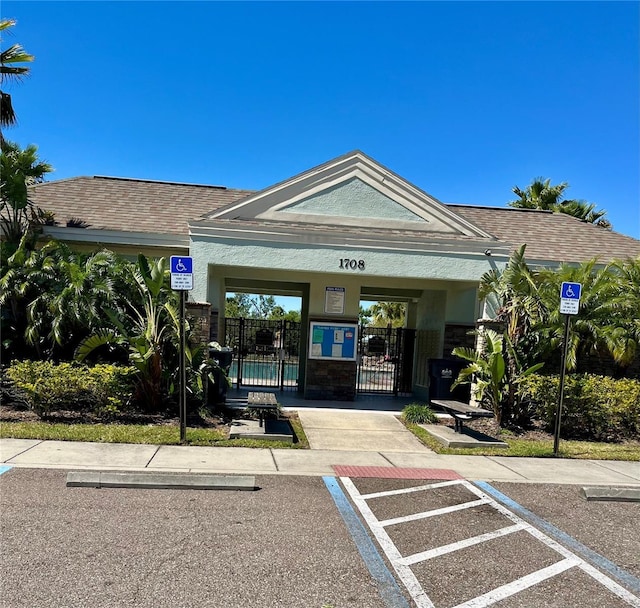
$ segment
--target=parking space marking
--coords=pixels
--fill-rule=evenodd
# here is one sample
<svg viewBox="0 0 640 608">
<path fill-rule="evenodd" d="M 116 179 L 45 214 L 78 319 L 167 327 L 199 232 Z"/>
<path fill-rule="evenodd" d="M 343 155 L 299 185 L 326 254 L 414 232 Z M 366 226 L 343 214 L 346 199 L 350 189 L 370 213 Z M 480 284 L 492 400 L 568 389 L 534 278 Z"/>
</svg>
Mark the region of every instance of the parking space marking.
<svg viewBox="0 0 640 608">
<path fill-rule="evenodd" d="M 407 603 L 395 579 L 387 567 L 363 525 L 334 477 L 324 476 L 323 480 L 333 499 L 335 504 L 347 527 L 366 566 L 374 580 L 378 583 L 379 592 L 387 607 L 388 608 L 410 608 Z"/>
<path fill-rule="evenodd" d="M 564 558 L 548 567 L 543 568 L 459 605 L 454 608 L 485 608 L 576 566 L 621 599 L 635 608 L 640 608 L 640 599 L 615 581 L 598 570 L 579 556 L 514 513 L 476 486 L 463 479 L 447 485 L 461 485 L 477 496 L 478 500 L 439 509 L 414 514 L 409 516 L 379 521 L 367 503 L 372 498 L 381 496 L 380 492 L 362 495 L 349 477 L 339 477 L 342 483 L 418 608 L 436 608 L 409 566 L 449 553 L 515 532 L 516 528 L 527 532 L 539 541 L 557 552 Z M 401 555 L 385 528 L 391 525 L 408 522 L 458 510 L 462 510 L 480 504 L 487 504 L 514 523 L 495 532 L 477 536 L 427 551 L 408 556 Z M 384 492 L 385 497 L 406 493 L 404 489 Z M 421 486 L 421 491 L 427 492 L 435 486 L 442 487 L 440 483 Z"/>
<path fill-rule="evenodd" d="M 441 515 L 482 505 L 488 503 L 488 500 L 484 499 L 479 499 L 477 500 L 471 501 L 433 510 L 385 520 L 378 522 L 381 526 L 385 527 L 417 520 Z"/>
<path fill-rule="evenodd" d="M 554 576 L 558 575 L 575 566 L 579 563 L 578 559 L 565 558 L 565 559 L 497 588 L 487 593 L 472 599 L 457 606 L 454 608 L 484 608 L 546 580 Z"/>
<path fill-rule="evenodd" d="M 394 490 L 384 491 L 361 495 L 361 498 L 368 500 L 373 498 L 377 498 L 397 495 L 416 492 L 428 489 L 431 489 L 449 486 L 458 484 L 459 479 L 452 481 L 447 481 L 430 484 L 411 487 Z"/>
<path fill-rule="evenodd" d="M 522 524 L 516 524 L 504 528 L 459 541 L 433 549 L 408 556 L 402 559 L 402 562 L 407 565 L 410 565 L 431 559 L 465 548 L 525 529 Z"/>
<path fill-rule="evenodd" d="M 593 563 L 616 579 L 622 582 L 636 593 L 640 593 L 640 579 L 625 571 L 605 557 L 590 549 L 575 539 L 514 501 L 486 482 L 476 481 L 475 485 L 498 500 L 510 509 L 534 524 L 538 528 L 543 530 L 549 535 L 569 546 L 574 552 Z"/>
<path fill-rule="evenodd" d="M 12 466 L 8 465 L 0 465 L 0 475 L 6 472 L 12 468 L 13 468 Z"/>
</svg>

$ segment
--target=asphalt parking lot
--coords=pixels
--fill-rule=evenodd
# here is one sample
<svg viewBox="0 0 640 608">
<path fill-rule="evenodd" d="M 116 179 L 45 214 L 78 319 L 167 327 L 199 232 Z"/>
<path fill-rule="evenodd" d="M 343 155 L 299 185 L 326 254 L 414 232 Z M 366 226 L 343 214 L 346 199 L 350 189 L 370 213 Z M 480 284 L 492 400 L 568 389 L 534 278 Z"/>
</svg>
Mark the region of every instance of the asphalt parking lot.
<svg viewBox="0 0 640 608">
<path fill-rule="evenodd" d="M 5 608 L 145 606 L 149 607 L 319 607 L 323 606 L 381 608 L 385 607 L 320 477 L 259 477 L 260 491 L 246 492 L 65 488 L 66 471 L 54 470 L 13 469 L 0 476 L 1 547 L 0 576 L 0 605 Z"/>
<path fill-rule="evenodd" d="M 495 606 L 507 608 L 594 606 L 621 607 L 640 605 L 634 586 L 640 576 L 640 538 L 637 503 L 586 503 L 578 486 L 496 483 L 491 487 L 522 507 L 522 513 L 498 503 L 481 488 L 463 480 L 446 481 L 296 476 L 258 476 L 259 491 L 249 492 L 65 488 L 66 470 L 13 469 L 0 476 L 0 605 L 4 607 L 144 606 L 297 607 L 360 607 L 403 608 L 416 605 L 439 608 Z M 354 520 L 366 534 L 394 582 L 386 591 L 373 573 L 371 554 L 354 535 Z M 357 519 L 345 517 L 329 487 L 342 494 Z M 561 543 L 538 524 L 542 520 L 564 535 Z M 583 546 L 603 561 L 592 563 L 575 549 Z M 614 577 L 606 568 L 614 565 L 629 578 Z M 522 514 L 534 514 L 534 526 Z"/>
<path fill-rule="evenodd" d="M 548 606 L 562 608 L 577 606 L 611 607 L 640 606 L 637 594 L 640 542 L 637 504 L 604 502 L 588 503 L 580 494 L 580 486 L 524 484 L 500 484 L 494 488 L 514 501 L 506 507 L 483 492 L 483 488 L 465 481 L 356 479 L 344 478 L 342 483 L 386 555 L 387 559 L 417 606 L 444 608 L 461 606 L 477 608 L 492 605 L 513 608 Z M 532 516 L 533 526 L 522 515 Z"/>
</svg>

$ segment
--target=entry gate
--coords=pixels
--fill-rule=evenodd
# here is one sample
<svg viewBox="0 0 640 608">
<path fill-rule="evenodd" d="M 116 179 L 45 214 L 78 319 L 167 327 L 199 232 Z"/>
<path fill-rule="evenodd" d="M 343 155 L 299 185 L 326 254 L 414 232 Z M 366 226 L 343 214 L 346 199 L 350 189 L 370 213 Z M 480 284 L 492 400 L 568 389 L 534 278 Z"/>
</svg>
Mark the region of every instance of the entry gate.
<svg viewBox="0 0 640 608">
<path fill-rule="evenodd" d="M 300 323 L 283 320 L 271 320 L 240 318 L 226 318 L 225 323 L 225 344 L 233 349 L 234 356 L 229 375 L 236 388 L 255 386 L 285 389 L 297 389 L 299 372 L 300 334 Z"/>
<path fill-rule="evenodd" d="M 398 395 L 410 395 L 412 391 L 413 361 L 416 331 L 412 329 L 398 328 L 370 327 L 360 326 L 359 331 L 357 382 L 357 393 L 380 393 Z"/>
</svg>

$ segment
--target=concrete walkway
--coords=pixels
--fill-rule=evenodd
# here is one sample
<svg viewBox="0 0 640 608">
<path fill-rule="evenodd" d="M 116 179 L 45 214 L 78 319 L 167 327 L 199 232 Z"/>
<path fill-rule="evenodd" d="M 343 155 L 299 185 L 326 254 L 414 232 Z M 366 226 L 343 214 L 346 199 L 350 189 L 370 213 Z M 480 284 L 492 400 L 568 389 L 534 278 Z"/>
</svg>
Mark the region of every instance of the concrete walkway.
<svg viewBox="0 0 640 608">
<path fill-rule="evenodd" d="M 424 449 L 416 451 L 371 451 L 324 449 L 299 450 L 293 449 L 268 449 L 87 443 L 14 439 L 0 439 L 0 463 L 17 467 L 123 471 L 162 471 L 233 474 L 335 475 L 333 465 L 441 469 L 452 470 L 472 480 L 605 485 L 640 487 L 640 462 L 548 459 L 439 455 Z"/>
<path fill-rule="evenodd" d="M 316 409 L 297 409 L 299 418 L 307 436 L 311 449 L 328 450 L 380 452 L 434 453 L 424 445 L 397 419 L 397 412 L 382 412 Z"/>
</svg>

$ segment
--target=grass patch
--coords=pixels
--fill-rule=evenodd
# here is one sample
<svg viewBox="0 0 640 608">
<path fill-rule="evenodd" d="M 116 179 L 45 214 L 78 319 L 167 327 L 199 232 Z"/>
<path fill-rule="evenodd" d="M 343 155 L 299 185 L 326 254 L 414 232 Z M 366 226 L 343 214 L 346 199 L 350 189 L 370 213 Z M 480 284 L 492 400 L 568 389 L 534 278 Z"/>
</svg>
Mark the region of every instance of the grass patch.
<svg viewBox="0 0 640 608">
<path fill-rule="evenodd" d="M 477 447 L 473 448 L 448 448 L 443 445 L 424 429 L 416 424 L 406 423 L 407 428 L 423 443 L 435 452 L 440 454 L 463 455 L 496 456 L 529 457 L 536 457 L 540 458 L 553 457 L 553 439 L 537 440 L 520 439 L 503 435 L 499 438 L 507 444 L 508 448 Z M 559 456 L 564 458 L 610 460 L 640 461 L 640 443 L 623 444 L 566 440 L 561 440 L 559 447 Z"/>
<path fill-rule="evenodd" d="M 302 424 L 301 423 L 297 414 L 295 415 L 290 415 L 288 419 L 293 429 L 294 433 L 294 437 L 295 443 L 289 447 L 300 449 L 309 449 L 309 443 Z"/>
<path fill-rule="evenodd" d="M 1 422 L 0 427 L 0 437 L 5 438 L 112 443 L 119 443 L 165 445 L 180 445 L 180 430 L 178 425 L 149 425 L 112 423 L 108 424 L 79 424 L 36 422 Z M 246 439 L 228 439 L 226 430 L 187 427 L 186 437 L 188 445 L 201 446 L 304 449 L 308 449 L 308 440 L 296 415 L 289 418 L 298 441 L 293 444 L 278 441 Z"/>
</svg>

